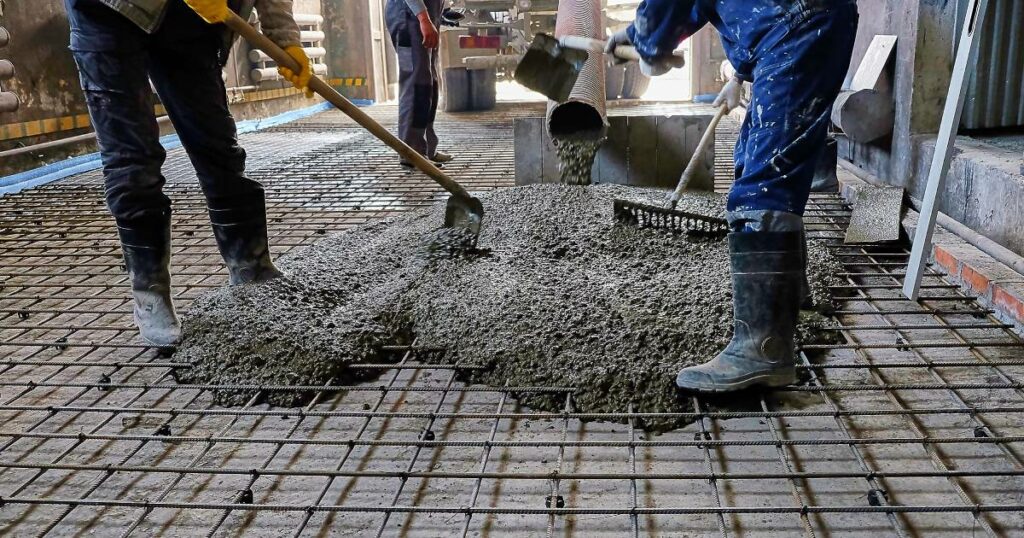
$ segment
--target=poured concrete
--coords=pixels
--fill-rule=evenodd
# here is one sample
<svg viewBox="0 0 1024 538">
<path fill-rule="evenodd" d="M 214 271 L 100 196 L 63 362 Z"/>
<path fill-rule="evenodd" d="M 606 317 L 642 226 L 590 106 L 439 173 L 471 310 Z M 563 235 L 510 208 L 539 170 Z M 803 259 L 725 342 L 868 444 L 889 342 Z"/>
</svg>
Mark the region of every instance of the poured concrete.
<svg viewBox="0 0 1024 538">
<path fill-rule="evenodd" d="M 886 187 L 864 186 L 857 189 L 849 226 L 848 226 L 844 242 L 848 244 L 869 244 L 890 243 L 899 241 L 902 233 L 901 220 L 903 213 L 904 189 L 899 187 Z"/>
<path fill-rule="evenodd" d="M 607 138 L 598 151 L 589 174 L 592 183 L 610 183 L 649 187 L 674 188 L 696 150 L 700 139 L 714 115 L 705 109 L 658 114 L 626 115 L 613 108 L 608 119 Z M 544 117 L 514 119 L 515 173 L 517 185 L 564 182 L 560 164 L 564 162 L 556 146 L 544 128 Z M 700 190 L 712 190 L 714 178 L 714 147 L 713 143 L 707 150 L 691 184 L 692 188 Z"/>
<path fill-rule="evenodd" d="M 416 343 L 448 349 L 444 360 L 487 367 L 472 380 L 497 385 L 577 387 L 574 402 L 583 412 L 619 412 L 633 402 L 637 409 L 664 411 L 678 408 L 672 381 L 679 368 L 709 360 L 731 336 L 731 305 L 727 247 L 725 241 L 691 238 L 611 223 L 611 201 L 617 197 L 658 201 L 664 193 L 615 186 L 579 187 L 540 185 L 498 191 L 482 196 L 487 215 L 479 245 L 491 252 L 457 256 L 438 243 L 441 214 L 441 206 L 333 236 L 279 262 L 289 276 L 265 285 L 219 289 L 195 301 L 185 320 L 186 338 L 175 358 L 195 365 L 179 374 L 181 381 L 226 384 L 317 384 L 353 378 L 346 363 L 384 360 L 378 352 L 379 345 Z M 827 286 L 839 271 L 835 260 L 812 241 L 812 281 L 818 303 L 827 304 Z M 690 194 L 679 203 L 683 210 L 712 215 L 723 213 L 723 195 Z M 564 398 L 524 396 L 521 401 L 535 408 L 562 410 Z M 251 391 L 225 391 L 220 398 L 227 404 L 243 403 Z M 292 406 L 299 402 L 271 394 L 271 401 Z"/>
</svg>

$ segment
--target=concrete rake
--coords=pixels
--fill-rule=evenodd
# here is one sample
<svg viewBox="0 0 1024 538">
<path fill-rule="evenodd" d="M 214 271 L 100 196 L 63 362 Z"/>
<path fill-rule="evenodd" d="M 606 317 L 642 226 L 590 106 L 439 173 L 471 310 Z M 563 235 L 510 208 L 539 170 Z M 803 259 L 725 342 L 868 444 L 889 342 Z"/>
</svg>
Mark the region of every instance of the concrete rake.
<svg viewBox="0 0 1024 538">
<path fill-rule="evenodd" d="M 675 232 L 715 236 L 723 236 L 729 233 L 728 222 L 724 219 L 684 212 L 676 209 L 678 202 L 694 176 L 701 160 L 712 142 L 717 126 L 726 113 L 726 106 L 722 105 L 710 122 L 699 143 L 693 156 L 679 179 L 676 189 L 669 195 L 664 206 L 659 206 L 615 199 L 613 205 L 614 219 L 618 222 L 650 228 L 668 229 Z"/>
</svg>

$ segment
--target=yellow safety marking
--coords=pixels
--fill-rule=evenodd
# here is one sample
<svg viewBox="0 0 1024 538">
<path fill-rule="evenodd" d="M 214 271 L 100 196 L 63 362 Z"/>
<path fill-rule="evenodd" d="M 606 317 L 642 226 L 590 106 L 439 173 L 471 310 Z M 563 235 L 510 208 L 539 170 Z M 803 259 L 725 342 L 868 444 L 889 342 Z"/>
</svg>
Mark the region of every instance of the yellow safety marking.
<svg viewBox="0 0 1024 538">
<path fill-rule="evenodd" d="M 52 118 L 0 125 L 0 141 L 14 140 L 28 137 L 37 136 L 90 127 L 91 121 L 88 114 L 78 114 Z M 291 87 L 268 90 L 244 92 L 242 102 L 253 102 L 288 97 L 300 94 L 300 91 Z M 154 113 L 158 116 L 166 115 L 166 108 L 160 104 L 155 104 Z M 344 85 L 362 85 L 363 78 L 345 80 L 354 82 Z M 343 79 L 331 79 L 332 84 L 340 85 Z"/>
</svg>

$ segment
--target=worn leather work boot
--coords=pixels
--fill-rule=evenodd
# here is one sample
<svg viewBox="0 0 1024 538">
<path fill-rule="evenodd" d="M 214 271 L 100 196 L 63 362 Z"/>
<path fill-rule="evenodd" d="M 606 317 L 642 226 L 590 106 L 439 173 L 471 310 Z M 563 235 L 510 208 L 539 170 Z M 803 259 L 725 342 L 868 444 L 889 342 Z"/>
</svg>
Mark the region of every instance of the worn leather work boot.
<svg viewBox="0 0 1024 538">
<path fill-rule="evenodd" d="M 161 347 L 177 346 L 181 339 L 182 329 L 171 298 L 170 265 L 170 213 L 157 218 L 118 226 L 126 268 L 130 277 L 134 302 L 133 317 L 143 339 L 150 344 Z"/>
<path fill-rule="evenodd" d="M 243 207 L 217 208 L 210 206 L 209 213 L 216 241 L 229 272 L 229 285 L 264 282 L 284 275 L 272 262 L 268 241 L 265 203 L 261 199 L 259 204 L 247 204 Z"/>
<path fill-rule="evenodd" d="M 436 151 L 429 159 L 435 163 L 448 163 L 454 159 L 454 155 L 441 151 Z"/>
<path fill-rule="evenodd" d="M 801 232 L 749 232 L 729 234 L 733 289 L 734 334 L 730 343 L 717 357 L 705 364 L 684 369 L 678 374 L 676 382 L 680 389 L 704 392 L 730 392 L 757 385 L 775 387 L 788 385 L 796 382 L 794 337 L 799 310 L 802 279 Z"/>
</svg>

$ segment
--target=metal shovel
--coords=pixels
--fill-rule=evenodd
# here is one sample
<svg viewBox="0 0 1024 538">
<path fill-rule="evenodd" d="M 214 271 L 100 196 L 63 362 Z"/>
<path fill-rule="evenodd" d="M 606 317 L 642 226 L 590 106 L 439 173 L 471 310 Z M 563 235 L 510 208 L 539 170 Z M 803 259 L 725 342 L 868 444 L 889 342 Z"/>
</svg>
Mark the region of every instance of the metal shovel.
<svg viewBox="0 0 1024 538">
<path fill-rule="evenodd" d="M 335 106 L 380 140 L 396 151 L 402 158 L 430 177 L 451 194 L 447 202 L 445 214 L 444 226 L 451 228 L 462 228 L 470 231 L 475 239 L 479 234 L 484 212 L 480 200 L 472 196 L 460 185 L 418 152 L 402 141 L 318 77 L 312 76 L 309 83 L 309 89 L 318 94 Z M 225 22 L 229 28 L 239 34 L 251 44 L 266 53 L 279 65 L 298 73 L 300 67 L 294 59 L 272 41 L 251 26 L 233 11 Z"/>
<path fill-rule="evenodd" d="M 578 36 L 564 36 L 559 39 L 543 33 L 538 33 L 515 70 L 514 77 L 522 85 L 558 102 L 566 102 L 590 52 L 604 54 L 606 41 Z M 618 45 L 612 54 L 617 59 L 627 61 L 640 61 L 640 55 L 633 46 Z M 678 63 L 683 64 L 683 56 L 678 56 Z"/>
</svg>

